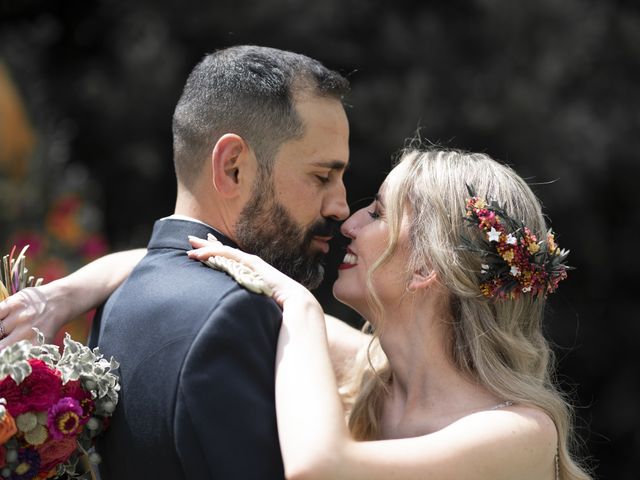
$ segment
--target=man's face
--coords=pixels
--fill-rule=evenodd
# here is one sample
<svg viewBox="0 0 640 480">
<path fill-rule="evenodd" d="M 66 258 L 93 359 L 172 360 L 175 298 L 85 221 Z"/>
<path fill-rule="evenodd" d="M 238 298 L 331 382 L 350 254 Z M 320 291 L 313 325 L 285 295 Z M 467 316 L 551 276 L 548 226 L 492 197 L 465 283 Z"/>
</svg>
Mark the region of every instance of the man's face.
<svg viewBox="0 0 640 480">
<path fill-rule="evenodd" d="M 348 143 L 349 128 L 345 112 L 340 102 L 334 99 L 304 96 L 296 101 L 296 109 L 304 125 L 305 133 L 302 138 L 286 142 L 280 148 L 277 154 L 271 177 L 260 179 L 252 196 L 245 206 L 236 225 L 236 238 L 239 245 L 247 251 L 256 254 L 286 274 L 310 288 L 318 287 L 324 273 L 322 259 L 329 250 L 328 242 L 338 231 L 339 221 L 346 219 L 349 214 L 343 177 L 348 161 L 349 150 Z"/>
</svg>

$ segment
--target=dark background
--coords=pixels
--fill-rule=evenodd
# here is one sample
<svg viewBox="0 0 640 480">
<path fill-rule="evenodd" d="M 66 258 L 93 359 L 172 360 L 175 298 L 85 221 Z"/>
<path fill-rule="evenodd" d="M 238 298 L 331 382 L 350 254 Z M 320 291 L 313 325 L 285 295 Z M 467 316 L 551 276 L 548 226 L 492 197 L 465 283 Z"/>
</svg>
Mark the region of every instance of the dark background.
<svg viewBox="0 0 640 480">
<path fill-rule="evenodd" d="M 46 237 L 56 200 L 73 192 L 83 204 L 74 218 L 84 231 L 99 234 L 111 250 L 145 245 L 154 219 L 172 213 L 175 191 L 171 157 L 171 115 L 187 75 L 203 54 L 229 45 L 253 43 L 306 53 L 348 76 L 352 83 L 348 112 L 351 124 L 351 168 L 346 178 L 350 204 L 356 208 L 375 192 L 391 164 L 391 157 L 418 128 L 423 138 L 442 145 L 482 151 L 509 164 L 532 183 L 552 221 L 560 246 L 571 249 L 570 262 L 577 268 L 550 301 L 547 330 L 559 357 L 561 383 L 577 403 L 578 429 L 600 479 L 637 479 L 640 468 L 639 362 L 635 347 L 640 337 L 635 278 L 638 267 L 637 228 L 640 133 L 640 8 L 638 2 L 571 0 L 384 1 L 380 0 L 146 1 L 0 1 L 0 60 L 13 80 L 35 135 L 34 147 L 21 157 L 18 174 L 15 159 L 0 164 L 0 243 L 6 250 L 18 231 L 27 230 Z M 356 323 L 357 319 L 331 299 L 330 287 L 341 252 L 334 248 L 327 283 L 317 294 L 328 311 Z M 61 255 L 70 269 L 86 259 L 69 248 Z M 50 240 L 50 251 L 60 244 Z"/>
</svg>

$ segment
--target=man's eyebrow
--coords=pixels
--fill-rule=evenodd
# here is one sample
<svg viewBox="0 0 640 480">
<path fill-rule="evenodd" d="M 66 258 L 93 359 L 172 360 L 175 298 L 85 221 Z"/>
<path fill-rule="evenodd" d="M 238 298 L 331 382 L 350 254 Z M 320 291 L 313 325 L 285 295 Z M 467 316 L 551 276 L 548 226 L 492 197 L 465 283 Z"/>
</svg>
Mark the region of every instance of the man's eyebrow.
<svg viewBox="0 0 640 480">
<path fill-rule="evenodd" d="M 339 160 L 332 160 L 330 161 L 322 161 L 314 162 L 313 165 L 317 167 L 338 170 L 342 170 L 346 171 L 350 167 L 350 163 Z"/>
</svg>

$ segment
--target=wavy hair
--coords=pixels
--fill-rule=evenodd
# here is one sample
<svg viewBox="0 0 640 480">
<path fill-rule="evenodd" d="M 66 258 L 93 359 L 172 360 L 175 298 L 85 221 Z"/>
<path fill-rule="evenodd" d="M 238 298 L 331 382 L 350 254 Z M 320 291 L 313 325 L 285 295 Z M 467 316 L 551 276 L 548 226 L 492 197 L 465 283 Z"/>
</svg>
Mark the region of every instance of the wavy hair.
<svg viewBox="0 0 640 480">
<path fill-rule="evenodd" d="M 448 305 L 452 320 L 449 335 L 448 354 L 459 370 L 480 383 L 499 398 L 537 407 L 546 412 L 554 422 L 558 433 L 558 464 L 561 479 L 583 480 L 592 478 L 573 455 L 576 439 L 573 429 L 573 410 L 567 399 L 554 383 L 555 366 L 554 355 L 542 331 L 545 297 L 524 295 L 514 300 L 493 300 L 483 297 L 479 287 L 480 255 L 461 247 L 465 240 L 481 245 L 480 233 L 472 231 L 464 221 L 465 202 L 468 197 L 467 185 L 472 186 L 479 197 L 497 200 L 515 218 L 520 219 L 540 238 L 546 238 L 547 229 L 539 201 L 524 180 L 510 168 L 495 161 L 483 154 L 455 151 L 408 148 L 403 151 L 397 164 L 386 180 L 386 213 L 390 232 L 386 250 L 370 270 L 368 276 L 369 299 L 376 312 L 382 312 L 382 306 L 373 289 L 372 276 L 392 255 L 396 247 L 403 216 L 410 215 L 409 230 L 411 249 L 408 271 L 417 271 L 424 267 L 434 270 L 449 293 Z M 381 409 L 391 374 L 377 337 L 381 334 L 378 328 L 372 342 L 357 362 L 353 377 L 341 390 L 349 409 L 349 426 L 353 436 L 361 441 L 378 438 Z"/>
</svg>

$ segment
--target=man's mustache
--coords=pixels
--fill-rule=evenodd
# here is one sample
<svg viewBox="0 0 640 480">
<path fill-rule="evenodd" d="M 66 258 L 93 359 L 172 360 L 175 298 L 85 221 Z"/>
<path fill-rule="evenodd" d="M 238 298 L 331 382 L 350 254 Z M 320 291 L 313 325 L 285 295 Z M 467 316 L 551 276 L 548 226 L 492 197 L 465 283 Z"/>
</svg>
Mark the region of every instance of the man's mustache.
<svg viewBox="0 0 640 480">
<path fill-rule="evenodd" d="M 310 237 L 332 237 L 336 236 L 339 232 L 340 227 L 342 222 L 337 220 L 324 218 L 318 221 L 312 225 L 308 231 Z"/>
</svg>

